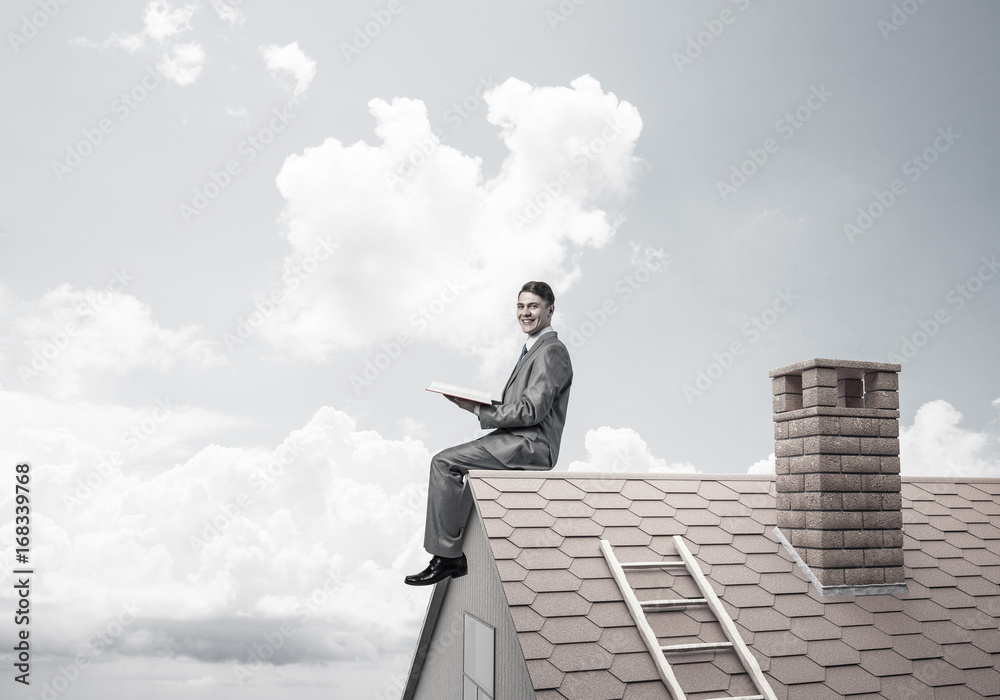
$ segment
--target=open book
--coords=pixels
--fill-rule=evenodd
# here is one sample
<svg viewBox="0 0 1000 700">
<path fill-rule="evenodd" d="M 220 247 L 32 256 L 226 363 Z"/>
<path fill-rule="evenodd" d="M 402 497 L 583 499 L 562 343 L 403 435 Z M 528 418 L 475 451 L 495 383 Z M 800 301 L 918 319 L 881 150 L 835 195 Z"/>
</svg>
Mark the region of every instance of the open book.
<svg viewBox="0 0 1000 700">
<path fill-rule="evenodd" d="M 487 405 L 492 405 L 491 393 L 438 382 L 432 382 L 426 390 L 429 391 L 465 399 Z"/>
</svg>

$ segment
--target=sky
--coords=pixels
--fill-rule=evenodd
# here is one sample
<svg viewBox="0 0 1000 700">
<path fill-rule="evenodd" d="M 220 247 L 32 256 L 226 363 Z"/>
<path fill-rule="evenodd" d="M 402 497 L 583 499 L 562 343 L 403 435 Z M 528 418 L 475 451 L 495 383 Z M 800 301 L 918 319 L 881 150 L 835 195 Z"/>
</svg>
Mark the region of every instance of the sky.
<svg viewBox="0 0 1000 700">
<path fill-rule="evenodd" d="M 3 13 L 0 209 L 0 459 L 11 481 L 0 496 L 1 606 L 15 608 L 14 465 L 31 465 L 31 686 L 2 681 L 16 698 L 149 698 L 397 698 L 427 601 L 427 591 L 401 585 L 427 562 L 421 547 L 427 465 L 435 451 L 482 434 L 472 417 L 423 389 L 433 380 L 500 392 L 521 347 L 513 306 L 523 281 L 546 279 L 556 291 L 554 326 L 571 351 L 575 374 L 558 470 L 773 472 L 769 369 L 814 357 L 900 363 L 902 472 L 929 476 L 1000 476 L 1000 347 L 999 49 L 1000 5 L 989 2 L 731 0 L 615 3 L 590 0 L 472 3 L 439 0 L 320 3 L 16 0 Z M 0 642 L 10 649 L 16 632 L 5 612 Z"/>
</svg>

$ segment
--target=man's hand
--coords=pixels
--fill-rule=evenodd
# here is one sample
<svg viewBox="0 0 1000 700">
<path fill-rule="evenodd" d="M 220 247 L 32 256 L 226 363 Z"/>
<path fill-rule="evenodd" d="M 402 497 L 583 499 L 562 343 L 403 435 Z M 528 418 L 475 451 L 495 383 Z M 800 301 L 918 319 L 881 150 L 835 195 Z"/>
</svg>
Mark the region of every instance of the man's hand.
<svg viewBox="0 0 1000 700">
<path fill-rule="evenodd" d="M 461 408 L 467 411 L 474 413 L 477 402 L 461 398 L 448 395 L 444 395 L 446 399 L 447 399 Z"/>
</svg>

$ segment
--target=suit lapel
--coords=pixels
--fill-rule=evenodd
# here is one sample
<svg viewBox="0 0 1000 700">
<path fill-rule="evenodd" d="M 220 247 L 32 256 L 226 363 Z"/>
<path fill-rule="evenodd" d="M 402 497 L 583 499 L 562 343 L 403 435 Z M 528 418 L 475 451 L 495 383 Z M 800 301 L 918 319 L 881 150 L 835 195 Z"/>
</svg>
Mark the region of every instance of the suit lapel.
<svg viewBox="0 0 1000 700">
<path fill-rule="evenodd" d="M 504 388 L 502 395 L 502 400 L 518 375 L 525 368 L 535 352 L 545 343 L 551 338 L 557 337 L 557 332 L 553 331 L 544 334 L 528 351 L 512 372 Z"/>
</svg>

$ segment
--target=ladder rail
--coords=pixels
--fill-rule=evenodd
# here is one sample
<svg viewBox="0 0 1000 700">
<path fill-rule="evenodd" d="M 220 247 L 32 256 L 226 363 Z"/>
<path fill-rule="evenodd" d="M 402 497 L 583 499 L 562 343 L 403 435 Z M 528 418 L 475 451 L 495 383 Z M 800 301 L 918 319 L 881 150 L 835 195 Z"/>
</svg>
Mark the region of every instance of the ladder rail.
<svg viewBox="0 0 1000 700">
<path fill-rule="evenodd" d="M 622 593 L 628 610 L 639 630 L 640 634 L 652 657 L 659 676 L 675 700 L 687 700 L 687 699 L 661 649 L 656 636 L 648 622 L 631 586 L 626 579 L 624 570 L 614 554 L 610 544 L 607 540 L 601 538 L 600 543 L 601 550 Z"/>
<path fill-rule="evenodd" d="M 659 647 L 664 652 L 682 652 L 708 650 L 712 650 L 732 647 L 733 645 L 730 641 L 724 642 L 696 643 L 685 644 L 669 645 Z"/>
<path fill-rule="evenodd" d="M 656 569 L 671 568 L 686 568 L 686 563 L 682 560 L 673 560 L 675 561 L 647 562 L 636 562 L 620 563 L 623 569 L 632 570 Z"/>
<path fill-rule="evenodd" d="M 673 539 L 679 555 L 685 562 L 690 573 L 704 598 L 720 624 L 724 633 L 732 644 L 733 648 L 758 691 L 767 700 L 777 700 L 758 663 L 747 647 L 735 625 L 694 558 L 682 539 L 679 535 L 674 535 Z"/>
</svg>

